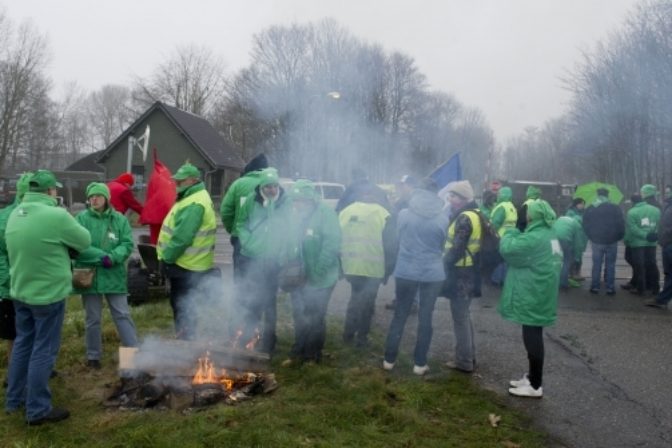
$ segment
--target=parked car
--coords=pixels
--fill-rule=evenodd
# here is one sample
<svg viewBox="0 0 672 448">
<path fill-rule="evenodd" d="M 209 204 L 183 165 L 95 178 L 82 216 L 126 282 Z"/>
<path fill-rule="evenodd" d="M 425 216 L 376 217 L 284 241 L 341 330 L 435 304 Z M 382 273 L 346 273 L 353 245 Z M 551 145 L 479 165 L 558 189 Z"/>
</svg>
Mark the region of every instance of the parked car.
<svg viewBox="0 0 672 448">
<path fill-rule="evenodd" d="M 338 183 L 315 181 L 314 183 L 316 190 L 321 196 L 322 200 L 328 205 L 334 209 L 346 188 L 343 184 Z M 287 178 L 280 178 L 280 185 L 286 190 L 290 189 L 295 181 Z"/>
</svg>

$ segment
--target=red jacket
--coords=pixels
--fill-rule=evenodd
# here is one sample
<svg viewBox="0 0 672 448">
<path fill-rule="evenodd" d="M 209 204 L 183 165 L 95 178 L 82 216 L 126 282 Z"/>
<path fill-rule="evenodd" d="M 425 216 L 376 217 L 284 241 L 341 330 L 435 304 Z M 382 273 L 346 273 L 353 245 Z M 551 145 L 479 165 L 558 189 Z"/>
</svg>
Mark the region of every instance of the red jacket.
<svg viewBox="0 0 672 448">
<path fill-rule="evenodd" d="M 110 204 L 120 213 L 125 214 L 129 208 L 140 214 L 142 213 L 143 207 L 136 199 L 128 186 L 120 182 L 113 180 L 107 184 L 110 191 Z"/>
</svg>

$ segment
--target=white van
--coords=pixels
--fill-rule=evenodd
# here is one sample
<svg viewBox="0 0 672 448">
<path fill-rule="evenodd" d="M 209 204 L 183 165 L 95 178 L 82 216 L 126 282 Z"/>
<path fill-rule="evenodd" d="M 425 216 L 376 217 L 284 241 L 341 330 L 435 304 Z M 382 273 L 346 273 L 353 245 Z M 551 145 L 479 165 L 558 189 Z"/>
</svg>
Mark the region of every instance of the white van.
<svg viewBox="0 0 672 448">
<path fill-rule="evenodd" d="M 321 197 L 324 203 L 328 205 L 332 208 L 335 208 L 345 189 L 343 184 L 327 182 L 321 182 L 313 182 L 316 190 Z M 287 178 L 280 178 L 280 184 L 287 192 L 296 181 Z"/>
</svg>

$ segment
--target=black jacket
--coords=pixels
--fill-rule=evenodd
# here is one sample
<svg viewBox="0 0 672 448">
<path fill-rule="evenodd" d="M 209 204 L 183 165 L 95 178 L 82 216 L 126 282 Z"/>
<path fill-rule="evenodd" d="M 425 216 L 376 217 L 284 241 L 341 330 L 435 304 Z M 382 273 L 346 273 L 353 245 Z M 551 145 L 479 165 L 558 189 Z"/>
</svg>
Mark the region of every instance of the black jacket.
<svg viewBox="0 0 672 448">
<path fill-rule="evenodd" d="M 667 200 L 661 218 L 659 225 L 658 238 L 659 238 L 658 242 L 660 246 L 664 247 L 672 243 L 672 200 Z"/>
<path fill-rule="evenodd" d="M 612 244 L 617 242 L 623 238 L 625 233 L 625 222 L 623 214 L 620 208 L 616 205 L 609 202 L 605 202 L 597 206 L 591 206 L 586 209 L 583 216 L 583 228 L 589 240 L 594 243 L 601 244 Z"/>
</svg>

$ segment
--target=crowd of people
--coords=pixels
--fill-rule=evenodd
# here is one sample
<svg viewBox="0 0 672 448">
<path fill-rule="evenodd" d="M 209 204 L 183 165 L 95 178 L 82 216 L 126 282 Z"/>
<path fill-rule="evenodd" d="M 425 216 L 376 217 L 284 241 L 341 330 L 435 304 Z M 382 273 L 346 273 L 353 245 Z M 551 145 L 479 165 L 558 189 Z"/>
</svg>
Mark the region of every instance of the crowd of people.
<svg viewBox="0 0 672 448">
<path fill-rule="evenodd" d="M 219 218 L 232 239 L 234 285 L 230 337 L 246 346 L 257 341 L 256 350 L 275 354 L 278 290 L 290 294 L 295 336 L 287 363 L 321 362 L 326 338 L 326 314 L 332 291 L 341 277 L 351 285 L 342 334 L 343 344 L 367 347 L 378 291 L 393 276 L 395 289 L 394 311 L 385 341 L 382 369 L 394 370 L 407 318 L 417 311 L 417 330 L 412 373 L 423 376 L 429 371 L 428 354 L 433 334 L 433 313 L 439 296 L 450 301 L 455 347 L 449 367 L 469 375 L 478 367 L 470 308 L 472 299 L 481 295 L 483 280 L 501 288 L 498 310 L 503 318 L 522 326 L 522 337 L 529 365 L 523 378 L 511 381 L 509 391 L 514 396 L 541 397 L 544 359 L 543 327 L 555 324 L 558 292 L 582 285 L 581 259 L 589 241 L 593 257 L 590 293 L 615 295 L 615 264 L 618 242 L 623 239 L 633 275 L 623 288 L 642 296 L 652 294 L 644 304 L 664 309 L 672 296 L 672 188 L 665 189 L 667 205 L 661 215 L 655 186 L 644 184 L 626 215 L 609 200 L 609 190 L 599 189 L 593 202 L 578 197 L 560 218 L 534 185 L 528 188 L 526 200 L 516 208 L 509 186 L 483 193 L 480 206 L 468 180 L 452 182 L 441 191 L 433 180 L 405 176 L 397 183 L 398 199 L 392 206 L 386 193 L 358 170 L 334 210 L 323 203 L 311 180 L 298 180 L 283 189 L 277 172 L 261 154 L 246 166 L 242 176 L 229 187 L 218 213 L 196 166 L 186 163 L 172 176 L 178 194 L 158 233 L 157 256 L 169 286 L 176 338 L 202 339 L 203 307 L 207 316 L 208 300 L 223 295 L 221 273 L 215 263 L 216 232 Z M 127 261 L 133 250 L 132 229 L 124 213 L 130 208 L 143 211 L 131 193 L 132 176 L 126 172 L 108 184 L 93 182 L 86 189 L 87 209 L 73 217 L 57 204 L 56 195 L 61 185 L 50 171 L 39 170 L 20 176 L 15 203 L 0 211 L 0 291 L 2 311 L 1 337 L 8 340 L 9 365 L 5 408 L 9 414 L 25 408 L 26 419 L 32 426 L 68 418 L 68 410 L 52 406 L 48 381 L 54 372 L 67 296 L 81 294 L 85 316 L 85 363 L 90 369 L 102 368 L 101 312 L 106 301 L 123 347 L 137 347 L 138 339 L 127 301 Z M 655 245 L 663 247 L 664 287 L 660 290 Z"/>
</svg>

